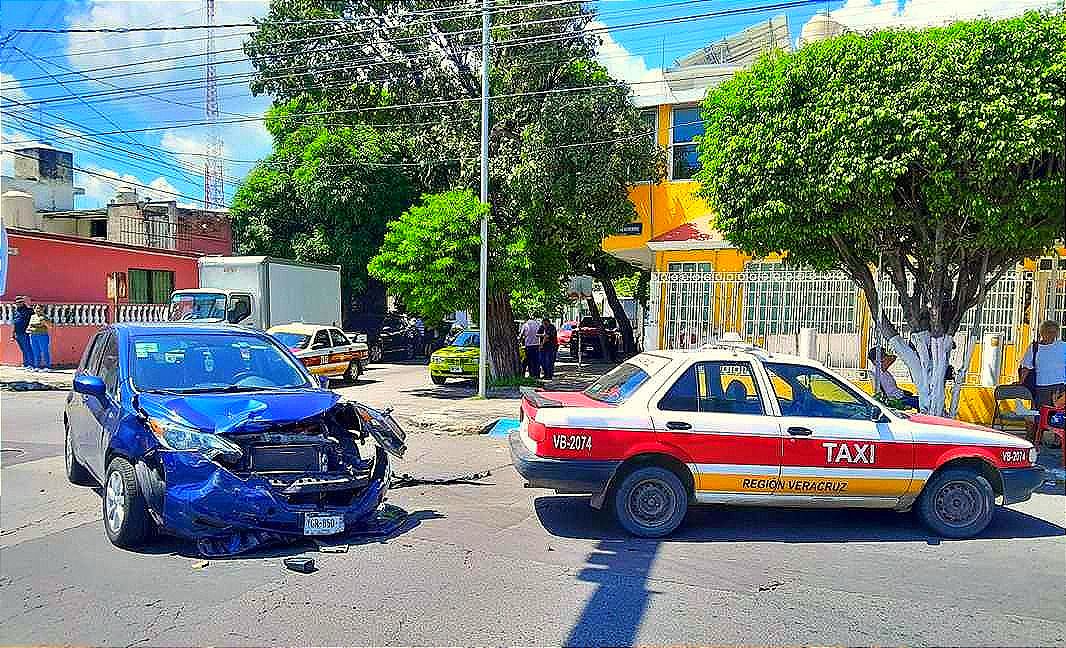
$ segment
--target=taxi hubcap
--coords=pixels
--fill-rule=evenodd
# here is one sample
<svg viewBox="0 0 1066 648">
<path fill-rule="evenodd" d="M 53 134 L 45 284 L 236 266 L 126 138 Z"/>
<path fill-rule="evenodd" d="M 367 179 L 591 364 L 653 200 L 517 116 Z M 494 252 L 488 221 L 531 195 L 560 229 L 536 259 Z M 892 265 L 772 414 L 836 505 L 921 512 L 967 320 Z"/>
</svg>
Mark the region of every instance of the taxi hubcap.
<svg viewBox="0 0 1066 648">
<path fill-rule="evenodd" d="M 658 526 L 669 520 L 675 510 L 676 504 L 673 491 L 663 482 L 656 480 L 647 480 L 639 483 L 633 488 L 627 502 L 630 513 L 635 520 L 644 526 Z"/>
<path fill-rule="evenodd" d="M 975 485 L 961 481 L 953 481 L 946 484 L 941 488 L 936 497 L 935 506 L 938 517 L 947 525 L 955 527 L 965 527 L 976 521 L 983 512 L 984 506 L 983 498 Z"/>
<path fill-rule="evenodd" d="M 113 533 L 117 533 L 120 531 L 124 516 L 124 500 L 125 492 L 124 483 L 121 474 L 117 471 L 113 471 L 108 479 L 105 495 L 106 516 L 107 524 Z"/>
</svg>

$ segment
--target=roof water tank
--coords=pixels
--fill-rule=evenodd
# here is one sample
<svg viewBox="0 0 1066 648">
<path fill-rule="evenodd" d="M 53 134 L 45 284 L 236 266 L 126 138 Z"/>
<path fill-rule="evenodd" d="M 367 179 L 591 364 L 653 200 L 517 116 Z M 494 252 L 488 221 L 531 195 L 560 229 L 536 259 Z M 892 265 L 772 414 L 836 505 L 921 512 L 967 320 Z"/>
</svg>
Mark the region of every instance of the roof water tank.
<svg viewBox="0 0 1066 648">
<path fill-rule="evenodd" d="M 40 225 L 36 213 L 34 198 L 31 194 L 16 190 L 10 190 L 0 195 L 0 210 L 2 214 L 4 226 L 31 229 L 39 229 Z"/>
</svg>

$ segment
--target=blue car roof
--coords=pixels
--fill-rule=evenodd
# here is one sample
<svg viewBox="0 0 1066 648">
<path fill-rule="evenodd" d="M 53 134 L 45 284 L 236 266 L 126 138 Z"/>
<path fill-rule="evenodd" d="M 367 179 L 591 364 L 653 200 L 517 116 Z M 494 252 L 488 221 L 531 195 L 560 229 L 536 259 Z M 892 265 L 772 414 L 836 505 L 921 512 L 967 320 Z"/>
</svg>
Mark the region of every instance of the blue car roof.
<svg viewBox="0 0 1066 648">
<path fill-rule="evenodd" d="M 219 324 L 195 324 L 175 322 L 160 322 L 156 323 L 116 323 L 109 327 L 121 335 L 133 336 L 155 334 L 185 334 L 208 333 L 237 333 L 265 337 L 265 333 L 239 326 Z"/>
</svg>

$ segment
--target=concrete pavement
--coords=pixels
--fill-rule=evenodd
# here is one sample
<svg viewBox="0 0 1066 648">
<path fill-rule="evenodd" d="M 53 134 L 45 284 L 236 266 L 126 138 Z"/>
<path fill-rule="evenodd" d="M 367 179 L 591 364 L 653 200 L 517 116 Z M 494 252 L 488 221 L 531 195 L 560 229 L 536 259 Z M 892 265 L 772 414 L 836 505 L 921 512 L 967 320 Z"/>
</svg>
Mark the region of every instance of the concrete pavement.
<svg viewBox="0 0 1066 648">
<path fill-rule="evenodd" d="M 346 554 L 324 554 L 302 545 L 203 565 L 182 543 L 165 540 L 137 553 L 110 546 L 100 521 L 100 499 L 93 489 L 72 487 L 63 480 L 61 432 L 55 424 L 60 399 L 20 402 L 30 394 L 3 394 L 0 418 L 4 444 L 32 442 L 58 448 L 37 459 L 10 465 L 4 455 L 0 547 L 0 643 L 86 643 L 115 645 L 412 644 L 845 644 L 1060 645 L 1066 642 L 1066 535 L 1066 498 L 1042 493 L 1029 502 L 1002 509 L 980 538 L 964 541 L 933 540 L 912 515 L 880 511 L 818 511 L 703 507 L 692 511 L 678 534 L 664 541 L 636 540 L 623 534 L 608 514 L 591 511 L 584 499 L 522 488 L 502 439 L 411 433 L 407 458 L 393 468 L 420 476 L 493 470 L 485 485 L 417 486 L 391 491 L 389 500 L 411 512 L 411 523 L 395 538 L 352 545 Z M 315 558 L 319 571 L 306 575 L 283 570 L 282 557 L 305 552 Z M 383 379 L 378 393 L 367 389 L 364 400 L 390 395 Z"/>
</svg>

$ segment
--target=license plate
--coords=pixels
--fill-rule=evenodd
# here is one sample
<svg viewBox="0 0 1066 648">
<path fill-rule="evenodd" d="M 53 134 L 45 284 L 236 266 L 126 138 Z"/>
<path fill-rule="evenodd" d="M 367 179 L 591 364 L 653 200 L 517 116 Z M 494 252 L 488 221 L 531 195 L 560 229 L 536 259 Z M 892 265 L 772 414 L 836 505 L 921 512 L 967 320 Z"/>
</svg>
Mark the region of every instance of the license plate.
<svg viewBox="0 0 1066 648">
<path fill-rule="evenodd" d="M 462 367 L 459 365 L 451 365 L 450 368 L 450 372 L 453 373 L 462 373 Z"/>
<path fill-rule="evenodd" d="M 340 533 L 344 531 L 344 518 L 340 515 L 326 515 L 310 513 L 305 513 L 304 520 L 304 535 L 332 535 Z"/>
</svg>

